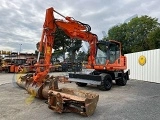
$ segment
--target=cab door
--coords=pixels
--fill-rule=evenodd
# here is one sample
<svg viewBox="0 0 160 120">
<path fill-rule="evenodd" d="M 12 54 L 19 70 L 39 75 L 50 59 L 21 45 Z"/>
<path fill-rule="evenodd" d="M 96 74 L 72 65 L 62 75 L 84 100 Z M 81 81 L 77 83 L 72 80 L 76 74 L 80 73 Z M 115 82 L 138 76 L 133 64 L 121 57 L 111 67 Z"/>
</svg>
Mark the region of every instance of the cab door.
<svg viewBox="0 0 160 120">
<path fill-rule="evenodd" d="M 114 43 L 110 43 L 109 48 L 109 63 L 111 64 L 115 63 L 115 62 L 120 56 L 120 49 L 119 45 Z"/>
</svg>

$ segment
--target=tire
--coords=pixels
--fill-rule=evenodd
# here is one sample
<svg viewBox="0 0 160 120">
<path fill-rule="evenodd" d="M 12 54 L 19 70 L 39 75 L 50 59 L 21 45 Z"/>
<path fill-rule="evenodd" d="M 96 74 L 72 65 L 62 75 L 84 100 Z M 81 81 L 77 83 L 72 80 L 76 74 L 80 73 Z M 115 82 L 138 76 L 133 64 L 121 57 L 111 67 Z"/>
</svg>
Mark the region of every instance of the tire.
<svg viewBox="0 0 160 120">
<path fill-rule="evenodd" d="M 120 86 L 125 86 L 127 84 L 127 80 L 126 75 L 123 75 L 121 78 L 116 80 L 116 84 Z"/>
<path fill-rule="evenodd" d="M 76 85 L 80 87 L 84 87 L 87 86 L 87 83 L 76 82 Z"/>
<path fill-rule="evenodd" d="M 10 73 L 10 67 L 8 67 L 7 69 L 6 67 L 5 73 Z"/>
<path fill-rule="evenodd" d="M 9 69 L 7 68 L 5 71 L 5 73 L 9 73 Z"/>
<path fill-rule="evenodd" d="M 102 78 L 101 81 L 101 85 L 98 85 L 98 88 L 103 91 L 107 91 L 111 89 L 112 87 L 112 77 L 108 74 L 100 74 Z"/>
</svg>

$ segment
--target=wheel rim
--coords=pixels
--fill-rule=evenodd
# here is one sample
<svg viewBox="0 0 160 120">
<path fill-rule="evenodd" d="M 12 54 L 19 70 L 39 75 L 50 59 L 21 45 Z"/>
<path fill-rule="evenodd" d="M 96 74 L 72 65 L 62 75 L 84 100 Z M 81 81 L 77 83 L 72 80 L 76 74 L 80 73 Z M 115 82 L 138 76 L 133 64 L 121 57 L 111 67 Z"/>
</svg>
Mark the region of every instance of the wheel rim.
<svg viewBox="0 0 160 120">
<path fill-rule="evenodd" d="M 111 84 L 109 80 L 107 80 L 105 86 L 106 88 L 110 88 L 111 86 Z"/>
</svg>

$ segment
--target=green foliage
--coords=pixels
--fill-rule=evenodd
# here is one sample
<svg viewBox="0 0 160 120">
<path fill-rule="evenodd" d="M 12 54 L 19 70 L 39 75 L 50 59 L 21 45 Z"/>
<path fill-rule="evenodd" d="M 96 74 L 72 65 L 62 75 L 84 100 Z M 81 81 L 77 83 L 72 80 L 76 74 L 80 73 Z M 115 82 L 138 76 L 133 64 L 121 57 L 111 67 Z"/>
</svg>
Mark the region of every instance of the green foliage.
<svg viewBox="0 0 160 120">
<path fill-rule="evenodd" d="M 68 47 L 71 43 L 70 38 L 69 40 L 69 36 L 66 35 L 64 31 L 60 29 L 56 29 L 54 41 L 53 47 L 54 51 L 55 52 L 51 55 L 53 55 L 53 57 L 57 59 L 58 57 L 63 56 L 63 59 L 66 59 L 64 58 L 65 56 L 64 55 L 68 48 Z"/>
<path fill-rule="evenodd" d="M 85 61 L 89 60 L 88 59 L 88 54 L 83 51 L 84 52 L 80 51 L 77 56 L 77 59 L 82 62 Z"/>
<path fill-rule="evenodd" d="M 71 43 L 68 50 L 67 50 L 69 53 L 69 58 L 71 62 L 74 62 L 76 54 L 76 52 L 78 52 L 81 47 L 82 43 L 82 41 L 77 39 L 73 39 L 72 38 Z"/>
<path fill-rule="evenodd" d="M 78 52 L 81 47 L 82 41 L 77 39 L 73 39 L 72 38 L 71 43 L 69 46 L 68 50 L 66 51 L 71 52 L 75 53 L 77 50 Z"/>
<path fill-rule="evenodd" d="M 71 53 L 72 57 L 70 58 L 75 59 L 75 55 L 76 51 L 78 51 L 81 47 L 82 41 L 77 39 L 70 39 L 70 37 L 66 35 L 64 31 L 60 29 L 57 28 L 55 34 L 53 47 L 54 51 L 54 53 L 52 53 L 52 57 L 56 59 L 56 61 L 58 57 L 63 56 L 63 59 L 65 59 L 65 52 L 67 52 L 67 51 Z M 37 49 L 38 50 L 40 42 L 39 44 L 39 41 L 36 45 L 37 50 L 35 52 L 37 55 L 38 53 Z M 44 53 L 42 52 L 41 54 L 43 55 Z M 43 46 L 43 50 L 44 52 L 44 48 Z"/>
<path fill-rule="evenodd" d="M 38 51 L 40 43 L 39 41 L 36 45 L 37 50 L 35 50 L 35 55 L 38 56 L 39 49 Z M 44 56 L 44 47 L 42 47 L 42 52 L 39 54 L 42 56 Z"/>
<path fill-rule="evenodd" d="M 127 46 L 127 44 L 128 44 L 126 40 L 124 43 L 124 41 L 126 37 L 127 24 L 125 23 L 118 26 L 115 26 L 109 30 L 108 35 L 109 33 L 108 39 L 112 40 L 116 40 L 124 44 L 123 45 L 123 46 Z M 128 48 L 127 47 L 123 47 L 122 50 L 124 53 L 126 52 Z"/>
<path fill-rule="evenodd" d="M 122 43 L 122 51 L 125 53 L 136 52 L 141 51 L 158 48 L 159 47 L 155 45 L 159 40 L 159 26 L 158 19 L 149 17 L 149 16 L 144 15 L 146 16 L 137 17 L 132 19 L 130 22 L 121 24 L 122 25 L 115 26 L 109 30 L 108 34 L 109 34 L 108 40 L 109 39 L 113 39 L 118 41 Z"/>
<path fill-rule="evenodd" d="M 65 52 L 67 51 L 71 53 L 72 54 L 70 54 L 73 61 L 75 59 L 75 55 L 76 51 L 78 51 L 80 49 L 82 42 L 81 40 L 75 39 L 70 39 L 70 37 L 66 35 L 64 31 L 60 29 L 57 29 L 55 33 L 55 37 L 53 49 L 54 49 L 56 54 L 52 54 L 54 55 L 52 56 L 56 55 L 56 58 L 58 55 L 58 57 L 63 55 L 63 59 L 65 59 L 64 56 Z"/>
<path fill-rule="evenodd" d="M 57 50 L 52 53 L 52 57 L 57 61 L 59 57 L 63 55 L 65 53 L 61 50 Z"/>
<path fill-rule="evenodd" d="M 150 49 L 159 49 L 160 47 L 160 27 L 157 28 L 153 31 L 148 34 L 148 39 L 147 40 L 149 48 Z"/>
<path fill-rule="evenodd" d="M 71 43 L 69 36 L 66 35 L 64 31 L 60 29 L 56 29 L 54 42 L 53 49 L 58 50 L 65 50 L 69 47 L 66 46 L 69 46 Z"/>
</svg>

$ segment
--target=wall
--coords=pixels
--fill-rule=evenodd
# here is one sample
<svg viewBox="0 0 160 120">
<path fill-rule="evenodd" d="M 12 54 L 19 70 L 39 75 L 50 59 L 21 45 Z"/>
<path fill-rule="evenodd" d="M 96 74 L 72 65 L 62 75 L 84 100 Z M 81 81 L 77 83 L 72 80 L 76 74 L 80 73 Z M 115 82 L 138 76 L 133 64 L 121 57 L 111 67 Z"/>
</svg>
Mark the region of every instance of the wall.
<svg viewBox="0 0 160 120">
<path fill-rule="evenodd" d="M 126 58 L 127 56 L 127 61 L 128 69 L 130 69 L 130 79 L 135 79 L 140 80 L 153 82 L 160 83 L 160 49 L 154 49 L 156 50 L 145 51 L 128 54 L 125 54 Z M 146 58 L 146 63 L 142 66 L 140 65 L 138 60 L 141 55 L 145 56 Z"/>
</svg>

